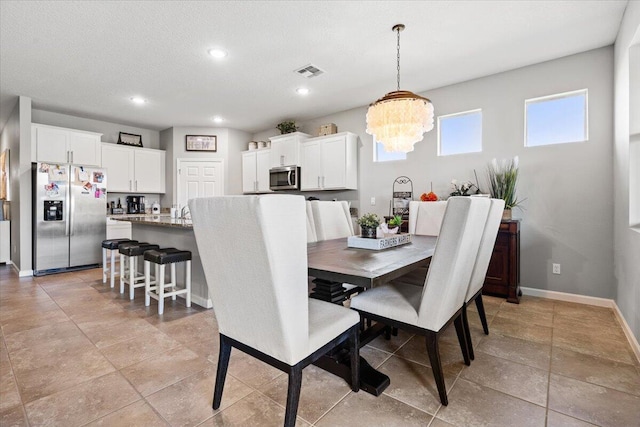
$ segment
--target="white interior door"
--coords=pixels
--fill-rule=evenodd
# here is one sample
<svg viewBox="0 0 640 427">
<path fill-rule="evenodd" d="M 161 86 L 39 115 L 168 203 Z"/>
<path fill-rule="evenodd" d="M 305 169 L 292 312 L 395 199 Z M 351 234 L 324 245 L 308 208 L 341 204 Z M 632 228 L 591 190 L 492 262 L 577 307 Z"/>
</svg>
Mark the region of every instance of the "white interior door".
<svg viewBox="0 0 640 427">
<path fill-rule="evenodd" d="M 178 186 L 177 191 L 177 202 L 180 208 L 186 205 L 189 199 L 200 197 L 207 197 L 224 195 L 224 174 L 223 161 L 219 160 L 177 159 Z"/>
</svg>

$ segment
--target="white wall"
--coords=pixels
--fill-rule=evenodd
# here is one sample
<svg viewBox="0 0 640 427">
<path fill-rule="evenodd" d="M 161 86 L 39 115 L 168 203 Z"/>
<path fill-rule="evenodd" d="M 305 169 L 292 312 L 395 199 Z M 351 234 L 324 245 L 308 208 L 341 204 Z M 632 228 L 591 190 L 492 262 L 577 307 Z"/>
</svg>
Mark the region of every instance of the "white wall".
<svg viewBox="0 0 640 427">
<path fill-rule="evenodd" d="M 614 59 L 615 71 L 614 75 L 615 111 L 613 174 L 615 226 L 614 270 L 616 281 L 616 302 L 619 307 L 636 338 L 640 340 L 640 229 L 630 228 L 629 208 L 630 194 L 629 182 L 630 165 L 630 131 L 637 130 L 640 126 L 637 114 L 630 118 L 630 57 L 629 50 L 631 46 L 640 43 L 640 2 L 630 2 L 627 6 L 615 45 L 615 54 Z"/>
<path fill-rule="evenodd" d="M 429 131 L 404 162 L 373 163 L 372 137 L 365 132 L 366 106 L 302 123 L 302 130 L 312 134 L 320 124 L 331 122 L 337 124 L 339 131 L 352 131 L 360 136 L 358 196 L 361 214 L 370 211 L 382 215 L 387 214 L 394 179 L 405 174 L 413 180 L 415 194 L 428 193 L 432 181 L 434 191 L 441 197 L 449 195 L 451 179 L 474 180 L 474 168 L 480 177 L 485 176 L 486 166 L 492 158 L 520 157 L 521 180 L 518 191 L 520 197 L 526 198 L 523 211 L 514 211 L 514 217 L 522 218 L 521 247 L 521 286 L 610 298 L 614 297 L 613 259 L 612 174 L 613 48 L 607 47 L 422 93 L 433 101 L 438 116 L 478 108 L 483 108 L 483 153 L 438 157 L 436 149 L 437 130 Z M 523 147 L 524 99 L 588 87 L 590 114 L 589 123 L 590 137 L 589 142 L 530 148 Z M 551 263 L 562 263 L 562 275 L 552 275 Z M 274 134 L 272 129 L 254 135 L 254 139 L 263 139 Z M 370 206 L 370 197 L 376 197 L 376 206 Z M 372 93 L 372 100 L 383 95 Z"/>
<path fill-rule="evenodd" d="M 225 194 L 242 194 L 241 151 L 245 149 L 250 138 L 250 134 L 242 131 L 224 128 L 194 127 L 173 127 L 160 132 L 160 148 L 166 150 L 166 192 L 161 199 L 161 206 L 170 207 L 177 202 L 177 188 L 176 171 L 177 159 L 198 158 L 222 159 L 224 163 L 225 175 Z M 186 135 L 217 135 L 217 152 L 210 152 L 186 151 Z"/>
<path fill-rule="evenodd" d="M 32 122 L 87 131 L 102 133 L 101 141 L 106 142 L 116 143 L 120 132 L 141 135 L 144 148 L 148 148 L 159 149 L 159 131 L 136 127 L 103 121 L 84 118 L 80 117 L 41 110 L 32 109 Z"/>
<path fill-rule="evenodd" d="M 10 207 L 11 231 L 11 260 L 22 274 L 30 274 L 32 267 L 32 258 L 31 253 L 32 249 L 31 208 L 32 204 L 31 189 L 31 98 L 20 96 L 0 136 L 0 150 L 10 149 L 10 192 L 11 196 Z"/>
</svg>

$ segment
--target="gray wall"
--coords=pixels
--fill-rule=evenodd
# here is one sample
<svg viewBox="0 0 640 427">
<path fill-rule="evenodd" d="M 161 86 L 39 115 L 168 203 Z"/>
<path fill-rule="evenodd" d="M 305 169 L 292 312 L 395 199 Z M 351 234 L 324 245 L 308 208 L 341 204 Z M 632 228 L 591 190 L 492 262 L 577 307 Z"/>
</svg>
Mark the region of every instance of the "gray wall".
<svg viewBox="0 0 640 427">
<path fill-rule="evenodd" d="M 631 159 L 630 154 L 631 143 L 630 132 L 640 128 L 640 121 L 637 110 L 632 116 L 630 112 L 630 46 L 640 44 L 640 3 L 629 1 L 616 42 L 614 62 L 615 66 L 614 82 L 615 100 L 615 112 L 613 174 L 615 236 L 614 269 L 616 281 L 616 302 L 637 339 L 640 340 L 640 227 L 630 228 L 630 213 L 629 209 L 630 193 L 629 181 L 630 161 L 637 167 L 640 162 L 639 158 Z M 633 72 L 637 73 L 640 71 L 634 68 Z M 640 144 L 639 140 L 632 144 Z M 636 157 L 640 152 L 636 150 Z"/>
<path fill-rule="evenodd" d="M 31 208 L 32 204 L 31 189 L 31 98 L 20 96 L 0 136 L 0 150 L 10 149 L 10 193 L 11 245 L 11 260 L 22 275 L 29 275 L 32 268 L 32 249 Z"/>
<path fill-rule="evenodd" d="M 607 47 L 422 93 L 433 101 L 437 116 L 479 108 L 483 109 L 483 153 L 478 153 L 441 157 L 436 155 L 437 129 L 429 132 L 405 161 L 374 163 L 372 137 L 365 132 L 366 106 L 302 123 L 302 130 L 312 134 L 320 124 L 332 122 L 338 125 L 338 131 L 350 131 L 359 135 L 361 145 L 359 151 L 359 198 L 360 213 L 371 211 L 381 215 L 387 214 L 394 180 L 397 176 L 406 175 L 412 178 L 416 195 L 429 191 L 431 181 L 434 191 L 441 197 L 449 195 L 451 179 L 474 180 L 474 168 L 482 181 L 488 163 L 494 158 L 520 157 L 521 181 L 517 192 L 526 200 L 522 211 L 514 210 L 514 217 L 522 218 L 521 250 L 521 286 L 609 298 L 615 297 L 613 270 L 612 164 L 613 48 Z M 525 99 L 583 88 L 589 88 L 589 121 L 590 137 L 588 142 L 529 148 L 524 147 L 524 103 Z M 272 129 L 253 135 L 258 140 L 277 134 Z M 562 275 L 551 274 L 551 263 L 561 263 Z M 370 206 L 370 197 L 376 197 L 376 206 Z M 384 94 L 372 94 L 372 99 Z"/>
<path fill-rule="evenodd" d="M 241 151 L 246 148 L 251 135 L 242 131 L 224 128 L 196 127 L 173 127 L 160 132 L 160 148 L 166 151 L 166 192 L 161 199 L 161 207 L 170 207 L 177 202 L 177 186 L 176 173 L 177 159 L 199 158 L 223 159 L 224 163 L 225 175 L 225 194 L 241 194 L 242 190 Z M 217 152 L 192 152 L 186 151 L 186 135 L 217 135 Z"/>
</svg>

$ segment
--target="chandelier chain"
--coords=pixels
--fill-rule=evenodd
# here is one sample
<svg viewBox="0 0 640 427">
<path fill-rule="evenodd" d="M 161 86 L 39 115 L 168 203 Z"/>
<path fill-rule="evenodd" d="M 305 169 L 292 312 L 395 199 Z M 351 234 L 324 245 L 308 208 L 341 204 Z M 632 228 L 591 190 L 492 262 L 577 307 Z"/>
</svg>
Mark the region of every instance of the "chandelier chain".
<svg viewBox="0 0 640 427">
<path fill-rule="evenodd" d="M 400 33 L 401 29 L 397 27 L 397 90 L 400 91 Z"/>
</svg>

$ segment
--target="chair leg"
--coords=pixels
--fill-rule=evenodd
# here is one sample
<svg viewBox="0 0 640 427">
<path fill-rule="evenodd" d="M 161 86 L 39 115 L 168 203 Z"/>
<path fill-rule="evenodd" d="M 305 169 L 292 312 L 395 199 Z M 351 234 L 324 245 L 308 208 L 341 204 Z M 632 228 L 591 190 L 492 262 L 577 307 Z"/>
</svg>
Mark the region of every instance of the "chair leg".
<svg viewBox="0 0 640 427">
<path fill-rule="evenodd" d="M 164 308 L 164 301 L 165 271 L 165 265 L 160 263 L 159 268 L 159 279 L 156 280 L 157 284 L 158 302 L 158 313 L 159 315 L 163 314 Z"/>
<path fill-rule="evenodd" d="M 171 266 L 171 282 L 172 286 L 171 291 L 176 291 L 176 286 L 177 282 L 176 275 L 176 263 L 172 263 Z M 176 296 L 175 294 L 170 298 L 174 301 L 176 300 Z"/>
<path fill-rule="evenodd" d="M 124 294 L 124 287 L 125 267 L 125 255 L 120 253 L 120 294 Z"/>
<path fill-rule="evenodd" d="M 475 300 L 476 305 L 479 315 L 483 328 L 485 335 L 489 335 L 489 331 L 486 317 L 481 293 L 479 293 Z"/>
<path fill-rule="evenodd" d="M 467 336 L 463 322 L 462 314 L 459 314 L 454 320 L 455 327 L 461 349 L 463 356 L 464 362 L 468 367 L 470 364 L 470 357 L 468 348 L 467 343 Z"/>
<path fill-rule="evenodd" d="M 467 306 L 465 305 L 462 310 L 462 320 L 466 339 L 468 352 L 469 352 L 469 357 L 472 361 L 475 358 L 472 341 L 470 327 L 469 328 L 468 317 Z"/>
<path fill-rule="evenodd" d="M 115 250 L 111 250 L 110 259 L 110 272 L 109 270 L 110 278 L 110 288 L 114 288 L 115 282 Z"/>
<path fill-rule="evenodd" d="M 149 297 L 150 289 L 150 261 L 145 260 L 144 262 L 145 284 L 145 306 L 149 306 L 150 304 L 150 295 Z"/>
<path fill-rule="evenodd" d="M 137 257 L 131 257 L 129 263 L 129 271 L 130 275 L 129 284 L 129 288 L 130 300 L 134 300 L 134 296 L 135 288 L 134 290 L 135 277 L 137 273 Z"/>
<path fill-rule="evenodd" d="M 107 280 L 107 250 L 106 248 L 102 248 L 102 260 L 103 268 L 102 270 L 103 274 L 103 278 L 102 283 L 105 284 Z"/>
<path fill-rule="evenodd" d="M 359 391 L 360 373 L 359 341 L 359 325 L 355 325 L 355 326 L 351 328 L 350 339 L 350 357 L 351 381 L 351 385 L 352 391 L 357 392 Z"/>
<path fill-rule="evenodd" d="M 191 260 L 187 261 L 186 262 L 185 270 L 186 269 L 185 275 L 186 273 L 185 285 L 187 290 L 186 297 L 186 307 L 191 307 Z"/>
<path fill-rule="evenodd" d="M 300 395 L 302 378 L 302 366 L 299 364 L 291 367 L 288 379 L 288 391 L 287 396 L 285 417 L 284 426 L 287 427 L 294 427 L 295 425 Z"/>
<path fill-rule="evenodd" d="M 226 338 L 220 334 L 219 356 L 216 377 L 213 399 L 212 409 L 216 410 L 220 407 L 226 375 L 230 357 L 231 348 L 231 344 L 227 342 Z"/>
<path fill-rule="evenodd" d="M 427 351 L 439 394 L 441 402 L 444 406 L 448 406 L 448 401 L 446 391 L 440 356 L 439 354 L 438 339 L 437 333 L 428 330 L 426 338 L 426 343 Z"/>
</svg>

